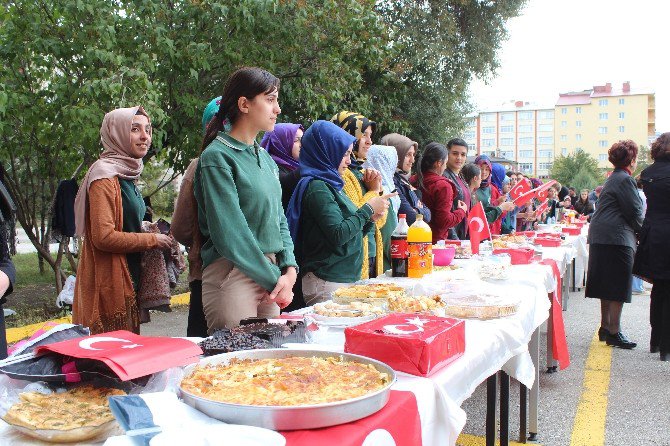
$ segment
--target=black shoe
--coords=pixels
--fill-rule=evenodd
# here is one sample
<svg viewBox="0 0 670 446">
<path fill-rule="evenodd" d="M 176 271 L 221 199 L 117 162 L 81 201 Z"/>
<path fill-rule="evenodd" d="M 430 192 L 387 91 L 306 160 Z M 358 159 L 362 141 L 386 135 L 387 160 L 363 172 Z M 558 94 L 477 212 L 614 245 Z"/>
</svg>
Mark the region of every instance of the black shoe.
<svg viewBox="0 0 670 446">
<path fill-rule="evenodd" d="M 663 361 L 670 361 L 670 352 L 661 352 L 660 355 L 660 360 Z"/>
<path fill-rule="evenodd" d="M 654 344 L 650 345 L 650 353 L 659 353 L 660 351 L 660 347 L 657 345 L 652 345 Z"/>
<path fill-rule="evenodd" d="M 598 335 L 599 341 L 606 341 L 607 336 L 610 334 L 608 330 L 602 327 L 600 327 L 598 331 Z"/>
<path fill-rule="evenodd" d="M 637 344 L 627 339 L 623 333 L 619 332 L 615 334 L 608 334 L 606 340 L 606 345 L 618 347 L 624 349 L 631 349 L 636 348 Z"/>
</svg>

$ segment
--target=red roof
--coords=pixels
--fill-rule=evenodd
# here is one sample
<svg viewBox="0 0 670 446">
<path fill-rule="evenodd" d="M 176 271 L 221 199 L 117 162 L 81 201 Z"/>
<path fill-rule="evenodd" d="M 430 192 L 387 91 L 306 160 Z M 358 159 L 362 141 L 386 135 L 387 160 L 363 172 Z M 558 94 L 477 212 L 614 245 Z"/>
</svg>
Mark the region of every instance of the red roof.
<svg viewBox="0 0 670 446">
<path fill-rule="evenodd" d="M 559 98 L 556 104 L 557 106 L 570 105 L 575 105 L 590 104 L 591 90 L 581 92 L 563 93 L 559 94 Z"/>
</svg>

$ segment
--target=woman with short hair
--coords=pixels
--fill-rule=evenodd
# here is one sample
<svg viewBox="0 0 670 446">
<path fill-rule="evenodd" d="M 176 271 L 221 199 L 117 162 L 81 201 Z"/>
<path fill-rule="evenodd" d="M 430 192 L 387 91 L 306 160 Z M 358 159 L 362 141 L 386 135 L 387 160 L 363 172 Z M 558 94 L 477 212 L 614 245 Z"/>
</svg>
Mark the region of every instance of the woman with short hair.
<svg viewBox="0 0 670 446">
<path fill-rule="evenodd" d="M 615 169 L 606 181 L 598 201 L 598 205 L 592 217 L 588 235 L 589 250 L 588 271 L 585 294 L 587 297 L 601 299 L 601 323 L 598 333 L 600 341 L 606 341 L 607 345 L 628 349 L 634 348 L 637 344 L 629 340 L 621 331 L 621 316 L 624 303 L 631 303 L 633 261 L 637 242 L 636 235 L 642 227 L 642 203 L 638 194 L 635 181 L 631 176 L 637 165 L 638 145 L 630 139 L 613 144 L 608 153 L 610 161 Z"/>
<path fill-rule="evenodd" d="M 594 211 L 593 203 L 588 198 L 589 193 L 589 189 L 583 189 L 580 191 L 580 195 L 575 201 L 573 207 L 576 212 L 580 215 L 585 216 L 590 216 Z"/>
<path fill-rule="evenodd" d="M 670 250 L 670 131 L 659 136 L 651 146 L 651 157 L 655 162 L 641 172 L 640 177 L 647 202 L 646 214 L 639 238 L 640 243 L 636 255 L 633 271 L 637 276 L 654 282 L 651 293 L 650 316 L 651 331 L 650 352 L 655 353 L 660 352 L 660 360 L 665 361 L 670 361 L 670 258 L 668 254 Z M 599 203 L 602 208 L 602 194 Z"/>
</svg>

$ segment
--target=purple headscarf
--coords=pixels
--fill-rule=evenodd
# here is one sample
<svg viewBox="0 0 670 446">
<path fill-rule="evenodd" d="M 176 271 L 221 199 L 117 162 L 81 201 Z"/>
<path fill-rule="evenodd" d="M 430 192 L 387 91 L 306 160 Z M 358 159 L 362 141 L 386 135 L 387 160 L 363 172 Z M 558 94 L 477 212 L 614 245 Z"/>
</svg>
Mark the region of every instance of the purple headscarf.
<svg viewBox="0 0 670 446">
<path fill-rule="evenodd" d="M 299 129 L 304 131 L 303 126 L 299 124 L 282 123 L 274 125 L 274 130 L 265 133 L 260 144 L 264 148 L 267 150 L 278 166 L 284 166 L 293 171 L 299 167 L 299 162 L 292 157 L 292 149 L 296 133 Z"/>
<path fill-rule="evenodd" d="M 482 154 L 477 156 L 474 161 L 474 165 L 475 164 L 481 167 L 482 164 L 486 164 L 489 168 L 491 172 L 489 176 L 486 180 L 482 180 L 481 183 L 480 188 L 485 188 L 489 186 L 492 176 L 493 172 L 492 163 L 487 155 Z"/>
<path fill-rule="evenodd" d="M 531 178 L 530 180 L 533 188 L 537 188 L 541 186 L 543 183 L 542 181 L 537 178 Z"/>
</svg>

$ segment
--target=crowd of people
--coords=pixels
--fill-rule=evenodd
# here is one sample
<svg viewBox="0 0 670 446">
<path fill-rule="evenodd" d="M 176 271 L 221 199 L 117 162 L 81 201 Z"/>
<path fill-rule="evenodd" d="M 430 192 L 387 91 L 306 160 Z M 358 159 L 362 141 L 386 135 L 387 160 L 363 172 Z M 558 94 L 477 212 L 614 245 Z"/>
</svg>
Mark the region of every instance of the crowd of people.
<svg viewBox="0 0 670 446">
<path fill-rule="evenodd" d="M 654 283 L 652 298 L 652 348 L 667 359 L 670 351 L 670 278 L 663 250 L 667 240 L 663 223 L 670 215 L 666 204 L 670 178 L 665 163 L 670 156 L 668 133 L 658 139 L 651 154 L 657 162 L 641 174 L 640 182 L 649 202 L 644 225 L 642 200 L 632 175 L 638 148 L 632 141 L 619 142 L 610 148 L 610 160 L 616 168 L 605 184 L 590 192 L 555 183 L 549 188 L 546 204 L 534 199 L 517 207 L 509 192 L 521 181 L 536 189 L 543 181 L 493 162 L 484 154 L 467 163 L 468 144 L 460 138 L 420 145 L 407 136 L 395 133 L 378 136 L 376 122 L 358 113 L 343 110 L 328 120 L 319 120 L 306 127 L 296 123 L 278 123 L 280 80 L 263 69 L 246 67 L 233 72 L 220 95 L 209 102 L 203 110 L 201 153 L 186 168 L 172 219 L 170 234 L 143 233 L 140 224 L 146 208 L 136 184 L 152 139 L 151 119 L 142 107 L 116 109 L 106 114 L 101 127 L 102 154 L 86 173 L 75 202 L 76 233 L 83 238 L 74 298 L 73 321 L 91 328 L 92 334 L 121 329 L 139 333 L 137 294 L 143 267 L 138 254 L 151 249 L 169 249 L 173 237 L 188 248 L 190 300 L 187 336 L 205 336 L 220 328 L 236 326 L 244 318 L 277 316 L 282 309 L 294 309 L 328 300 L 337 287 L 381 274 L 390 267 L 390 238 L 402 213 L 410 226 L 419 216 L 430 225 L 434 242 L 445 239 L 468 239 L 467 214 L 481 202 L 493 235 L 536 229 L 539 223 L 556 223 L 568 210 L 591 218 L 589 271 L 585 295 L 601 299 L 601 340 L 626 349 L 636 346 L 621 333 L 620 322 L 623 302 L 630 302 L 634 273 Z M 639 234 L 640 247 L 635 257 Z"/>
</svg>

